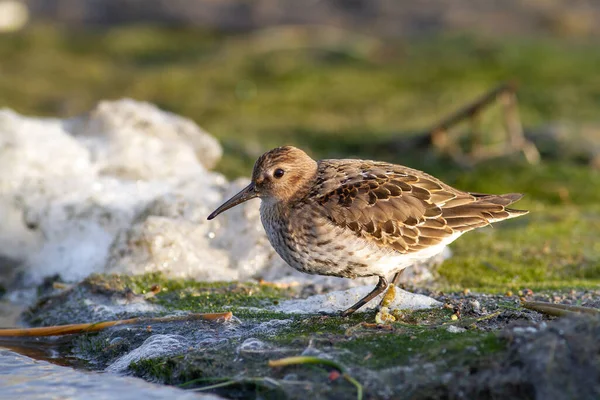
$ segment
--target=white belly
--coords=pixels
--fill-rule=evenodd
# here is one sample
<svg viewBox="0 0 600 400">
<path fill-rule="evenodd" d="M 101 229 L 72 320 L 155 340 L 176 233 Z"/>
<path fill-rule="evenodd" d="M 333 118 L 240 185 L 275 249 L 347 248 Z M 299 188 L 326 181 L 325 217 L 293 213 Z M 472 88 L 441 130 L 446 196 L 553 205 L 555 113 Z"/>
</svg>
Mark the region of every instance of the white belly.
<svg viewBox="0 0 600 400">
<path fill-rule="evenodd" d="M 347 235 L 341 242 L 345 244 L 345 248 L 343 251 L 346 255 L 347 264 L 352 265 L 358 265 L 363 264 L 369 266 L 364 269 L 357 267 L 354 272 L 357 276 L 372 276 L 374 275 L 387 277 L 406 268 L 441 254 L 448 245 L 462 235 L 462 233 L 456 233 L 439 244 L 413 253 L 406 254 L 402 254 L 392 249 L 386 249 L 370 243 L 363 239 L 353 235 L 349 237 Z M 345 236 L 341 231 L 340 236 Z M 342 262 L 339 264 L 346 264 Z"/>
<path fill-rule="evenodd" d="M 279 255 L 291 266 L 300 271 L 311 274 L 328 275 L 352 278 L 377 275 L 387 277 L 420 261 L 426 260 L 441 253 L 447 245 L 458 238 L 462 233 L 456 233 L 439 244 L 410 254 L 401 254 L 392 249 L 385 249 L 357 236 L 351 231 L 328 223 L 320 224 L 316 237 L 310 234 L 302 234 L 303 230 L 298 226 L 283 225 L 281 220 L 272 217 L 275 215 L 267 210 L 264 200 L 261 206 L 261 219 L 270 242 Z"/>
</svg>

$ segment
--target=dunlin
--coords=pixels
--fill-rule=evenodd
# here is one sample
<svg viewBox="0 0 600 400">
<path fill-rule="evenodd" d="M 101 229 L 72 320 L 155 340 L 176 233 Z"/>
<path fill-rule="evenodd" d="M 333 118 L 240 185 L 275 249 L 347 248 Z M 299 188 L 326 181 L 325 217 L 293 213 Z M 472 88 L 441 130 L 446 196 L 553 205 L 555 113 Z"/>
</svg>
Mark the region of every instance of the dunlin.
<svg viewBox="0 0 600 400">
<path fill-rule="evenodd" d="M 302 150 L 289 146 L 274 149 L 262 155 L 255 163 L 251 183 L 208 216 L 209 221 L 229 208 L 256 197 L 262 200 L 260 210 L 261 219 L 271 244 L 280 256 L 293 268 L 306 273 L 350 278 L 376 276 L 380 279 L 374 290 L 341 314 L 348 316 L 387 289 L 389 276 L 393 276 L 392 284 L 396 284 L 401 272 L 407 267 L 436 255 L 465 232 L 502 220 L 526 214 L 527 211 L 506 208 L 521 198 L 521 194 L 492 195 L 466 192 L 454 188 L 423 172 L 403 166 L 383 162 L 352 159 L 330 159 L 315 161 Z"/>
</svg>

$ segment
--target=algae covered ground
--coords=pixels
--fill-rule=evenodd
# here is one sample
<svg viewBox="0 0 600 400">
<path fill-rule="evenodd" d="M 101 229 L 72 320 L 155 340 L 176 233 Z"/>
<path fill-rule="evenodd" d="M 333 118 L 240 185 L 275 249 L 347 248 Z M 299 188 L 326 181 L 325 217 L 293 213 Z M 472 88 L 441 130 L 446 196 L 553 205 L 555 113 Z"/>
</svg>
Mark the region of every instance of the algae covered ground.
<svg viewBox="0 0 600 400">
<path fill-rule="evenodd" d="M 102 307 L 124 303 L 134 307 L 115 318 L 151 317 L 189 312 L 234 312 L 233 320 L 211 321 L 143 322 L 76 336 L 68 347 L 72 366 L 131 374 L 151 381 L 234 398 L 301 399 L 308 393 L 316 398 L 422 399 L 433 398 L 533 398 L 548 394 L 555 398 L 594 398 L 600 391 L 596 374 L 599 366 L 597 336 L 600 332 L 600 315 L 573 315 L 557 320 L 522 307 L 521 301 L 538 300 L 591 307 L 599 307 L 600 290 L 535 292 L 527 290 L 499 295 L 469 293 L 446 293 L 413 288 L 442 301 L 442 309 L 396 312 L 397 322 L 383 325 L 375 324 L 375 312 L 357 313 L 347 319 L 334 315 L 288 314 L 276 311 L 276 304 L 298 293 L 266 283 L 205 283 L 166 279 L 157 273 L 136 277 L 95 275 L 68 289 L 58 285 L 48 286 L 41 302 L 27 313 L 26 320 L 33 325 L 52 325 L 94 320 Z M 133 311 L 137 303 L 153 306 L 152 311 Z"/>
<path fill-rule="evenodd" d="M 56 116 L 75 115 L 89 109 L 101 99 L 129 97 L 152 102 L 165 109 L 191 118 L 221 141 L 225 154 L 218 169 L 229 177 L 249 176 L 255 157 L 273 146 L 294 143 L 317 157 L 361 157 L 401 163 L 424 170 L 463 190 L 494 193 L 523 192 L 527 195 L 516 207 L 531 210 L 529 215 L 468 234 L 452 245 L 453 256 L 436 269 L 433 284 L 407 289 L 432 295 L 446 305 L 438 310 L 403 313 L 393 325 L 376 326 L 374 313 L 357 314 L 347 319 L 330 315 L 289 315 L 273 310 L 279 301 L 300 295 L 297 291 L 262 283 L 211 283 L 169 280 L 161 276 L 94 276 L 79 285 L 45 298 L 25 316 L 31 325 L 49 325 L 90 321 L 86 306 L 90 296 L 140 302 L 156 307 L 139 315 L 163 315 L 178 312 L 234 312 L 233 322 L 141 325 L 81 336 L 72 343 L 73 354 L 88 361 L 88 369 L 106 369 L 122 356 L 144 343 L 152 335 L 183 335 L 192 349 L 175 356 L 131 360 L 126 371 L 153 381 L 210 391 L 232 398 L 304 398 L 308 394 L 318 398 L 352 398 L 362 386 L 364 398 L 547 398 L 548 390 L 558 390 L 563 397 L 596 398 L 598 383 L 585 380 L 598 372 L 598 318 L 572 317 L 558 321 L 521 307 L 521 300 L 537 300 L 598 307 L 600 280 L 600 171 L 577 156 L 563 155 L 560 147 L 543 155 L 542 163 L 531 165 L 518 156 L 488 160 L 468 169 L 427 150 L 403 152 L 385 144 L 413 136 L 500 82 L 514 78 L 519 84 L 519 108 L 526 131 L 566 121 L 574 131 L 590 126 L 598 139 L 600 99 L 600 50 L 594 42 L 541 38 L 488 38 L 467 35 L 392 41 L 330 29 L 281 28 L 231 35 L 143 26 L 78 32 L 40 25 L 2 37 L 0 44 L 0 105 L 26 114 Z M 267 361 L 301 355 L 333 360 L 338 368 L 316 363 L 270 368 Z M 492 109 L 481 122 L 483 130 L 493 132 L 502 127 L 498 109 Z M 125 310 L 120 318 L 136 316 Z"/>
</svg>

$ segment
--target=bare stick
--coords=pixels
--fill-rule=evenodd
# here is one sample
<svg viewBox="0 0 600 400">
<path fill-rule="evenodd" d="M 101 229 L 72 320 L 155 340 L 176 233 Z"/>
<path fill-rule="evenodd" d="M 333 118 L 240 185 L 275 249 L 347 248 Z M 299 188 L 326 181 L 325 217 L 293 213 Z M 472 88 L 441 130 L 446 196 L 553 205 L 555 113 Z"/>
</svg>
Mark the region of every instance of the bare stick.
<svg viewBox="0 0 600 400">
<path fill-rule="evenodd" d="M 218 320 L 227 321 L 231 319 L 233 315 L 231 312 L 221 313 L 191 314 L 183 316 L 175 316 L 152 318 L 135 318 L 120 320 L 91 323 L 75 324 L 45 327 L 29 328 L 0 329 L 0 337 L 30 337 L 53 336 L 83 333 L 96 332 L 114 326 L 120 325 L 150 323 L 159 323 L 181 321 L 188 321 L 199 320 L 214 321 Z"/>
<path fill-rule="evenodd" d="M 516 84 L 512 82 L 506 82 L 487 92 L 477 99 L 437 123 L 422 136 L 419 142 L 430 143 L 439 150 L 448 154 L 459 163 L 465 163 L 469 165 L 482 159 L 506 155 L 519 151 L 523 153 L 528 162 L 532 164 L 539 162 L 540 156 L 536 146 L 525 138 L 519 114 L 516 93 Z M 506 139 L 502 148 L 492 148 L 483 145 L 481 138 L 480 123 L 479 118 L 483 111 L 495 102 L 499 102 L 502 106 Z M 466 120 L 470 120 L 472 125 L 471 136 L 472 147 L 466 154 L 455 141 L 450 138 L 449 132 L 451 128 Z"/>
<path fill-rule="evenodd" d="M 554 316 L 565 316 L 580 313 L 595 315 L 600 315 L 600 310 L 595 308 L 577 306 L 561 304 L 556 304 L 545 302 L 523 302 L 522 305 L 525 308 L 543 313 Z"/>
<path fill-rule="evenodd" d="M 502 84 L 486 93 L 479 98 L 439 122 L 429 130 L 430 134 L 433 136 L 440 131 L 446 131 L 466 119 L 474 116 L 481 112 L 483 108 L 493 103 L 499 95 L 506 92 L 513 93 L 516 91 L 516 84 L 512 82 L 508 82 Z"/>
</svg>

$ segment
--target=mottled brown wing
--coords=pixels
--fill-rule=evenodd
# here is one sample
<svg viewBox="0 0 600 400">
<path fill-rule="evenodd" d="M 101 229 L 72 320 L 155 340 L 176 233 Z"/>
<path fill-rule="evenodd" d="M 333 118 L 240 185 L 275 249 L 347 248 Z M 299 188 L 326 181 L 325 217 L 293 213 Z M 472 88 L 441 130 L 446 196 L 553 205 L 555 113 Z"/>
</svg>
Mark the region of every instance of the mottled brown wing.
<svg viewBox="0 0 600 400">
<path fill-rule="evenodd" d="M 515 216 L 505 206 L 517 200 L 521 195 L 475 195 L 457 190 L 422 172 L 401 166 L 386 163 L 357 160 L 321 160 L 319 164 L 316 186 L 311 196 L 321 207 L 322 212 L 334 224 L 351 230 L 359 236 L 372 241 L 379 245 L 392 248 L 401 253 L 411 253 L 438 244 L 455 233 L 462 232 L 486 225 L 491 222 Z"/>
</svg>

